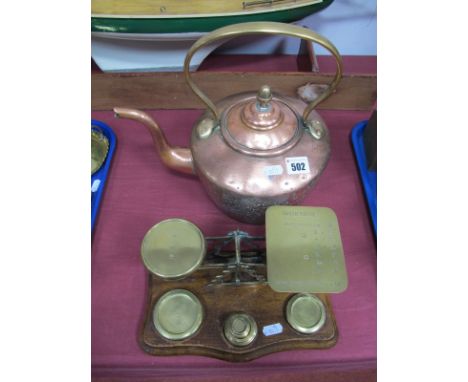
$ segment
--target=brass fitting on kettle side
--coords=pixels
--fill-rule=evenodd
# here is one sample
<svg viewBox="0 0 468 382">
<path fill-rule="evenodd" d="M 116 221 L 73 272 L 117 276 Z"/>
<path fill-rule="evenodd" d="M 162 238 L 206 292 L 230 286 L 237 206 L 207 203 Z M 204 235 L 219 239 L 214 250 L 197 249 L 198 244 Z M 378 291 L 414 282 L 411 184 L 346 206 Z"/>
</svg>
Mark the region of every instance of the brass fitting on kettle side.
<svg viewBox="0 0 468 382">
<path fill-rule="evenodd" d="M 317 120 L 312 120 L 314 121 L 306 121 L 305 124 L 310 133 L 316 140 L 320 140 L 323 137 L 324 133 L 324 129 L 321 123 Z"/>
</svg>

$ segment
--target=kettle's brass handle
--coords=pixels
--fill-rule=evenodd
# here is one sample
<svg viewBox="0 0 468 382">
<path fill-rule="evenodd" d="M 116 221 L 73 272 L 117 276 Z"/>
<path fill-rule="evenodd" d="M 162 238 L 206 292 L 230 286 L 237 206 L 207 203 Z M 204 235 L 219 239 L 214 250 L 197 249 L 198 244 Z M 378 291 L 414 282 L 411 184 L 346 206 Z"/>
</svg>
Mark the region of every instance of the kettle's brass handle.
<svg viewBox="0 0 468 382">
<path fill-rule="evenodd" d="M 186 56 L 184 64 L 184 74 L 187 82 L 191 89 L 211 111 L 218 121 L 220 118 L 219 112 L 214 104 L 199 88 L 193 81 L 189 70 L 191 60 L 195 53 L 201 48 L 220 39 L 229 39 L 243 35 L 256 34 L 276 34 L 300 38 L 314 42 L 322 46 L 332 53 L 337 63 L 336 75 L 326 91 L 320 95 L 305 108 L 303 115 L 304 123 L 312 110 L 320 103 L 330 96 L 335 90 L 342 76 L 342 58 L 334 45 L 326 38 L 308 29 L 294 25 L 275 22 L 250 22 L 231 25 L 217 29 L 202 37 L 193 44 Z"/>
</svg>

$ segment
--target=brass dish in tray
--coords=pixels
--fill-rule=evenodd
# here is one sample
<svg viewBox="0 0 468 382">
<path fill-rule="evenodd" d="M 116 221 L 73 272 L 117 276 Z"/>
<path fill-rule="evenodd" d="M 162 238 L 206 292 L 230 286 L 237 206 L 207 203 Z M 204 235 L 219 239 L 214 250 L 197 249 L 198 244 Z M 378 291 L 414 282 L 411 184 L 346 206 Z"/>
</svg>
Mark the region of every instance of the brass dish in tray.
<svg viewBox="0 0 468 382">
<path fill-rule="evenodd" d="M 91 176 L 98 171 L 104 163 L 108 154 L 109 148 L 109 141 L 102 131 L 97 127 L 93 126 L 91 130 Z"/>
</svg>

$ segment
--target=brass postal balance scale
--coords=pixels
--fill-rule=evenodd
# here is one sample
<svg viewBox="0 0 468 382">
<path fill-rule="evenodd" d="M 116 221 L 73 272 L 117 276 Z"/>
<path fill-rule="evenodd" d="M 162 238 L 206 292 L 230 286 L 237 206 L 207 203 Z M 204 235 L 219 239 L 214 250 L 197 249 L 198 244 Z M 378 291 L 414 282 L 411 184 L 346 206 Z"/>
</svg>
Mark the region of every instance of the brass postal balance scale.
<svg viewBox="0 0 468 382">
<path fill-rule="evenodd" d="M 337 342 L 338 332 L 332 308 L 327 293 L 339 293 L 346 289 L 348 281 L 337 217 L 331 209 L 319 207 L 274 206 L 267 208 L 265 237 L 252 236 L 237 229 L 223 236 L 207 237 L 192 223 L 182 219 L 170 219 L 162 221 L 151 228 L 142 240 L 141 253 L 143 263 L 150 273 L 147 306 L 139 337 L 140 344 L 145 351 L 154 355 L 175 355 L 182 354 L 203 355 L 231 361 L 247 361 L 274 352 L 292 349 L 329 348 Z"/>
</svg>

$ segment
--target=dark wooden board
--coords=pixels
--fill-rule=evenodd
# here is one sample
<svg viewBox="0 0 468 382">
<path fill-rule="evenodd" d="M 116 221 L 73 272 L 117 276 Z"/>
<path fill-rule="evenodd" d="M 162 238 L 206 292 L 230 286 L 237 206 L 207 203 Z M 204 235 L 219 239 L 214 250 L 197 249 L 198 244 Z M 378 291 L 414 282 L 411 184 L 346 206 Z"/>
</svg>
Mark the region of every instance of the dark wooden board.
<svg viewBox="0 0 468 382">
<path fill-rule="evenodd" d="M 274 292 L 267 284 L 243 285 L 239 286 L 229 285 L 206 286 L 221 271 L 217 269 L 201 268 L 187 278 L 177 281 L 165 281 L 152 275 L 149 276 L 148 298 L 144 320 L 141 325 L 139 339 L 141 347 L 147 352 L 154 355 L 202 355 L 235 362 L 248 361 L 270 353 L 295 349 L 313 349 L 328 348 L 336 344 L 338 337 L 338 332 L 334 315 L 328 297 L 322 294 L 316 295 L 324 302 L 327 312 L 327 318 L 323 327 L 316 333 L 307 335 L 296 332 L 287 322 L 285 316 L 286 305 L 289 299 L 294 294 Z M 192 337 L 179 341 L 168 341 L 158 334 L 154 327 L 152 316 L 153 309 L 157 301 L 162 295 L 170 290 L 179 288 L 189 290 L 197 296 L 204 308 L 204 319 L 200 328 Z M 250 314 L 256 321 L 258 328 L 258 334 L 253 343 L 245 347 L 235 347 L 228 343 L 223 334 L 223 323 L 227 316 L 234 312 L 244 312 Z M 284 327 L 282 333 L 266 337 L 262 332 L 263 326 L 279 323 Z"/>
<path fill-rule="evenodd" d="M 186 84 L 182 73 L 106 73 L 92 72 L 92 110 L 110 110 L 116 106 L 121 106 L 144 109 L 199 109 L 204 107 L 200 100 L 194 95 Z M 211 99 L 216 102 L 227 96 L 247 91 L 255 91 L 265 84 L 270 85 L 273 91 L 283 95 L 296 96 L 297 88 L 307 83 L 327 84 L 332 81 L 334 75 L 295 72 L 289 73 L 282 72 L 258 73 L 216 72 L 197 72 L 193 74 L 194 80 Z M 319 109 L 355 110 L 371 110 L 375 103 L 376 99 L 377 80 L 375 75 L 346 75 L 342 79 L 335 94 L 318 106 Z"/>
</svg>

